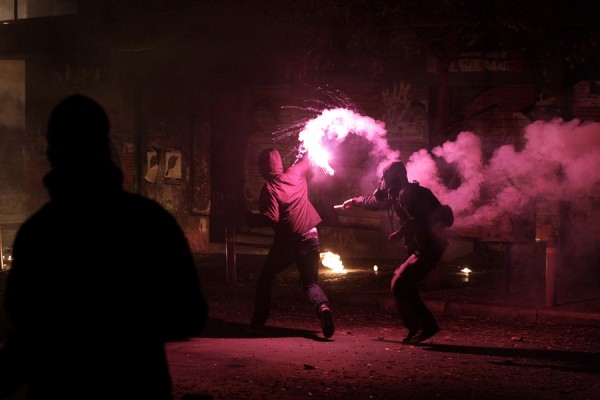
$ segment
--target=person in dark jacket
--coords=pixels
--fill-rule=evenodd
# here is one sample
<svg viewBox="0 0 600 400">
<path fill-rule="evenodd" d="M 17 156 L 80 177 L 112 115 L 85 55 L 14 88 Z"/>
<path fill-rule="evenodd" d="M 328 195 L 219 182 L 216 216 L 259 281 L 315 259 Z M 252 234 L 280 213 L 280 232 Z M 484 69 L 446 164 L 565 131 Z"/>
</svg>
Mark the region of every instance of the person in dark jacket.
<svg viewBox="0 0 600 400">
<path fill-rule="evenodd" d="M 5 296 L 5 310 L 14 327 L 9 338 L 3 360 L 12 359 L 14 363 L 12 389 L 25 390 L 29 399 L 172 399 L 172 387 L 165 347 L 166 343 L 200 335 L 207 321 L 207 306 L 187 240 L 173 216 L 155 201 L 122 190 L 122 171 L 111 161 L 108 118 L 101 106 L 89 97 L 76 94 L 61 101 L 51 113 L 47 129 L 47 155 L 52 169 L 43 179 L 51 199 L 21 225 L 14 240 L 13 264 L 8 277 Z M 8 384 L 4 381 L 2 390 L 6 393 Z"/>
<path fill-rule="evenodd" d="M 299 273 L 302 286 L 316 313 L 321 322 L 321 326 L 324 337 L 329 338 L 334 334 L 335 328 L 331 306 L 325 293 L 318 283 L 318 271 L 320 259 L 320 246 L 317 226 L 322 220 L 308 197 L 308 187 L 306 177 L 312 166 L 307 155 L 284 171 L 282 160 L 279 152 L 273 148 L 267 148 L 260 153 L 258 161 L 259 170 L 265 181 L 259 196 L 259 213 L 248 212 L 248 227 L 271 226 L 274 230 L 274 240 L 258 278 L 254 309 L 251 324 L 255 329 L 264 325 L 269 317 L 272 285 L 277 275 L 292 264 L 295 263 Z"/>
<path fill-rule="evenodd" d="M 384 169 L 380 188 L 373 195 L 354 197 L 343 202 L 343 208 L 360 207 L 373 210 L 382 209 L 392 209 L 400 224 L 400 228 L 391 233 L 389 240 L 394 243 L 402 240 L 408 254 L 406 261 L 395 269 L 391 283 L 391 288 L 402 323 L 408 331 L 403 343 L 416 343 L 429 339 L 441 330 L 436 320 L 419 295 L 417 286 L 439 263 L 447 246 L 447 240 L 445 236 L 445 228 L 453 224 L 453 217 L 450 207 L 441 204 L 435 195 L 427 188 L 420 186 L 418 182 L 409 182 L 405 165 L 400 161 L 395 161 Z"/>
</svg>

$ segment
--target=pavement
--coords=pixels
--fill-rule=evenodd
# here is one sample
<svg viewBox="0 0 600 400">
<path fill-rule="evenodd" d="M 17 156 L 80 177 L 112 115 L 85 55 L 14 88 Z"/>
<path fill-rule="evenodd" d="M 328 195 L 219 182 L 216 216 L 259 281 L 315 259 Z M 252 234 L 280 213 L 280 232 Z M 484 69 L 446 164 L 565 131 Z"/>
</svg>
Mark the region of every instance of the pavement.
<svg viewBox="0 0 600 400">
<path fill-rule="evenodd" d="M 509 277 L 503 269 L 477 270 L 468 275 L 456 270 L 456 265 L 441 265 L 421 286 L 422 296 L 441 323 L 442 331 L 427 342 L 408 345 L 400 343 L 405 332 L 395 315 L 389 284 L 395 265 L 367 260 L 344 260 L 347 273 L 336 273 L 321 265 L 320 281 L 332 304 L 337 328 L 333 339 L 322 338 L 319 323 L 305 298 L 294 266 L 279 274 L 273 286 L 273 311 L 265 331 L 259 335 L 248 335 L 248 320 L 252 310 L 255 283 L 265 256 L 237 254 L 232 275 L 227 273 L 227 260 L 223 254 L 197 255 L 198 270 L 211 310 L 207 327 L 200 337 L 168 344 L 167 348 L 174 387 L 174 398 L 179 400 L 300 399 L 395 399 L 416 400 L 433 398 L 454 399 L 497 399 L 600 400 L 599 366 L 600 295 L 592 280 L 560 280 L 553 304 L 546 306 L 545 283 L 516 271 Z M 22 400 L 26 398 L 25 390 L 6 400 Z M 557 330 L 557 324 L 569 325 Z"/>
<path fill-rule="evenodd" d="M 421 284 L 420 291 L 422 297 L 435 316 L 477 318 L 501 321 L 542 322 L 579 325 L 600 326 L 600 289 L 594 280 L 561 279 L 553 290 L 546 287 L 543 277 L 521 276 L 513 271 L 510 277 L 503 268 L 472 272 L 468 275 L 452 266 L 442 264 Z M 320 282 L 335 310 L 336 304 L 381 312 L 395 315 L 396 311 L 389 284 L 396 265 L 391 263 L 377 263 L 372 260 L 344 260 L 345 273 L 339 273 L 320 265 Z M 235 261 L 229 263 L 236 266 L 228 272 L 226 257 L 221 254 L 197 256 L 198 267 L 206 292 L 226 292 L 228 296 L 236 296 L 253 301 L 255 283 L 265 255 L 247 254 L 236 254 Z M 304 299 L 296 268 L 291 266 L 279 275 L 273 287 L 273 300 L 295 298 Z"/>
</svg>

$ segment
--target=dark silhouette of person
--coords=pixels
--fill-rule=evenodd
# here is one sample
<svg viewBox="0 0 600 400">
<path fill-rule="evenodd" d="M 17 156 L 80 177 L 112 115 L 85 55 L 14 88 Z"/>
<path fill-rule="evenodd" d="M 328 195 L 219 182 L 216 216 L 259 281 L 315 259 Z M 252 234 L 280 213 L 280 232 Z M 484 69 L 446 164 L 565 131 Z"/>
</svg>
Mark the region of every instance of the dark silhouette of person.
<svg viewBox="0 0 600 400">
<path fill-rule="evenodd" d="M 249 227 L 272 226 L 275 234 L 274 240 L 258 278 L 255 299 L 254 311 L 250 325 L 257 331 L 266 323 L 270 313 L 272 285 L 277 275 L 286 268 L 295 263 L 300 276 L 302 286 L 315 311 L 316 315 L 320 320 L 322 332 L 325 338 L 333 336 L 335 328 L 331 306 L 325 293 L 318 283 L 318 271 L 320 259 L 320 245 L 317 226 L 322 220 L 308 197 L 308 186 L 306 177 L 312 166 L 307 155 L 284 171 L 281 155 L 275 148 L 268 148 L 259 153 L 258 164 L 261 175 L 265 181 L 259 196 L 259 213 L 248 212 L 247 221 Z"/>
<path fill-rule="evenodd" d="M 343 208 L 360 207 L 373 210 L 382 209 L 392 209 L 400 223 L 400 228 L 391 233 L 388 241 L 395 242 L 402 240 L 409 257 L 395 270 L 391 283 L 391 288 L 402 323 L 408 331 L 403 343 L 417 343 L 429 339 L 441 330 L 436 320 L 421 298 L 417 286 L 439 263 L 447 246 L 445 229 L 453 224 L 454 218 L 451 208 L 441 203 L 431 190 L 420 185 L 417 181 L 409 182 L 405 165 L 400 161 L 394 161 L 384 169 L 380 187 L 371 196 L 360 196 L 346 200 L 343 204 Z"/>
<path fill-rule="evenodd" d="M 14 240 L 14 261 L 8 276 L 5 297 L 5 308 L 14 328 L 6 344 L 20 372 L 11 385 L 23 383 L 28 399 L 172 399 L 172 386 L 165 346 L 167 342 L 199 336 L 207 322 L 207 305 L 188 243 L 175 218 L 155 201 L 122 189 L 123 173 L 110 159 L 109 121 L 102 107 L 89 97 L 76 94 L 61 101 L 51 113 L 47 128 L 47 155 L 52 169 L 43 179 L 51 199 L 21 225 Z"/>
</svg>

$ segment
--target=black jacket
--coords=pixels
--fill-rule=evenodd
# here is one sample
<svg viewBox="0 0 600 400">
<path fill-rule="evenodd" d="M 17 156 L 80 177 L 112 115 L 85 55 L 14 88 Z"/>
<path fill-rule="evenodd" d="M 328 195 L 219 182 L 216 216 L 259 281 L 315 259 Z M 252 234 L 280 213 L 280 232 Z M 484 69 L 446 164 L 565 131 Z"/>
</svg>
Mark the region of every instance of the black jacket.
<svg viewBox="0 0 600 400">
<path fill-rule="evenodd" d="M 122 174 L 114 165 L 108 164 L 86 169 L 75 166 L 69 171 L 52 170 L 44 179 L 52 199 L 22 225 L 16 236 L 13 251 L 14 259 L 6 287 L 5 309 L 16 328 L 15 333 L 20 345 L 20 357 L 24 359 L 31 398 L 119 398 L 119 393 L 132 398 L 150 398 L 161 399 L 170 397 L 170 379 L 164 346 L 166 342 L 200 335 L 207 319 L 207 307 L 186 238 L 172 215 L 154 201 L 122 190 Z"/>
</svg>

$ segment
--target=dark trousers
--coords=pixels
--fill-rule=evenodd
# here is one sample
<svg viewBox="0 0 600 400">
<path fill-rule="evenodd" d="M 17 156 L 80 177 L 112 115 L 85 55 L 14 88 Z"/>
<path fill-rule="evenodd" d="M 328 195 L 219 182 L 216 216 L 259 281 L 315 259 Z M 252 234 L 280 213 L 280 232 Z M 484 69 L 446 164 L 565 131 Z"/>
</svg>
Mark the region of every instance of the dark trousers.
<svg viewBox="0 0 600 400">
<path fill-rule="evenodd" d="M 420 329 L 426 330 L 433 327 L 437 326 L 436 320 L 421 298 L 417 286 L 437 265 L 441 259 L 443 252 L 434 252 L 426 254 L 413 254 L 401 265 L 396 270 L 393 276 L 391 284 L 391 288 L 400 317 L 403 324 L 408 330 L 413 331 Z"/>
<path fill-rule="evenodd" d="M 316 229 L 312 229 L 303 236 L 293 240 L 281 240 L 276 237 L 260 273 L 258 279 L 256 291 L 254 312 L 251 323 L 263 325 L 269 317 L 271 303 L 272 285 L 277 275 L 292 264 L 295 263 L 300 276 L 301 284 L 308 298 L 313 306 L 318 317 L 320 306 L 324 304 L 329 305 L 327 297 L 322 289 L 318 284 L 318 271 L 320 259 L 320 248 L 318 235 Z"/>
</svg>

